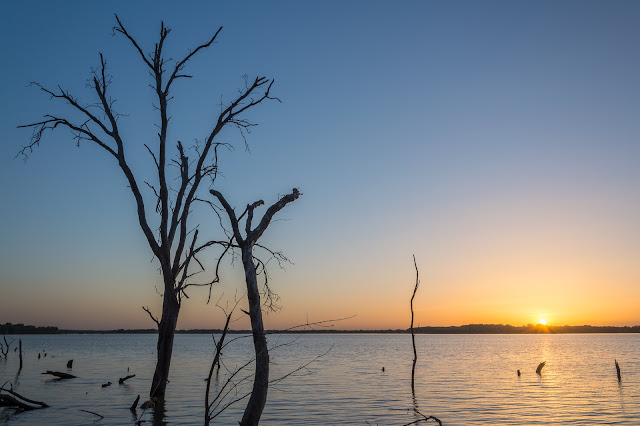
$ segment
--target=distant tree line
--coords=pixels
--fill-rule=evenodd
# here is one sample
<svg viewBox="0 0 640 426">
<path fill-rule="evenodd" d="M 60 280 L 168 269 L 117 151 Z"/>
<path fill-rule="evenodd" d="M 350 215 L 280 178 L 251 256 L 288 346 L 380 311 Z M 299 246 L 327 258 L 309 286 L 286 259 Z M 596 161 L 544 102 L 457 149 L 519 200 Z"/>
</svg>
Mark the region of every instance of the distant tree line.
<svg viewBox="0 0 640 426">
<path fill-rule="evenodd" d="M 593 326 L 589 325 L 573 326 L 550 326 L 529 324 L 524 326 L 518 326 L 499 324 L 471 324 L 459 326 L 427 326 L 414 328 L 415 333 L 420 334 L 562 334 L 572 333 L 576 334 L 585 333 L 640 333 L 640 325 L 632 326 Z M 30 325 L 5 323 L 0 325 L 0 335 L 7 334 L 158 334 L 157 329 L 126 329 L 104 330 L 69 330 L 51 326 L 41 327 Z M 410 333 L 410 329 L 352 330 L 326 329 L 311 329 L 307 330 L 297 330 L 295 334 L 403 334 Z M 223 331 L 219 329 L 190 329 L 186 330 L 177 330 L 177 334 L 219 334 Z M 251 330 L 227 330 L 231 334 L 251 334 Z M 290 333 L 290 330 L 269 330 L 268 334 Z"/>
<path fill-rule="evenodd" d="M 6 323 L 4 324 L 0 324 L 0 334 L 4 335 L 9 334 L 55 334 L 59 331 L 57 327 L 48 326 L 44 327 L 39 327 L 31 325 L 25 325 L 21 323 L 18 324 Z"/>
<path fill-rule="evenodd" d="M 517 326 L 498 324 L 468 324 L 470 325 L 442 327 L 419 327 L 415 329 L 416 333 L 427 334 L 553 334 L 576 333 L 640 333 L 640 325 L 630 327 L 626 326 L 621 327 L 615 326 L 593 326 L 589 325 L 573 326 L 566 325 L 562 326 L 550 326 L 539 324 L 536 325 L 530 324 L 523 326 Z"/>
</svg>

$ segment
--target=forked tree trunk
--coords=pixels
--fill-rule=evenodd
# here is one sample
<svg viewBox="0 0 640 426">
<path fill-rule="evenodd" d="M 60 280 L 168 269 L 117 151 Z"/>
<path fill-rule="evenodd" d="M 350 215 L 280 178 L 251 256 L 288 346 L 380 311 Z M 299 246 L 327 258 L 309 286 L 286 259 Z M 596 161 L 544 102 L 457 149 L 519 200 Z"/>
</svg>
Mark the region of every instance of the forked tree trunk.
<svg viewBox="0 0 640 426">
<path fill-rule="evenodd" d="M 246 242 L 242 246 L 242 257 L 245 274 L 249 306 L 249 311 L 252 329 L 254 346 L 256 356 L 255 365 L 255 374 L 252 392 L 241 421 L 240 426 L 253 426 L 258 424 L 267 401 L 269 370 L 269 357 L 266 337 L 263 324 L 260 297 L 258 287 L 256 271 L 252 253 L 252 245 Z"/>
<path fill-rule="evenodd" d="M 247 206 L 246 210 L 240 217 L 246 216 L 245 228 L 246 238 L 243 238 L 240 232 L 239 222 L 233 209 L 219 191 L 210 189 L 210 193 L 218 199 L 227 213 L 233 229 L 234 238 L 241 250 L 247 288 L 247 294 L 255 353 L 255 372 L 252 392 L 241 421 L 240 426 L 249 426 L 258 425 L 262 413 L 266 404 L 269 381 L 269 355 L 262 317 L 260 297 L 258 286 L 256 269 L 253 257 L 253 247 L 267 228 L 274 215 L 289 203 L 297 199 L 301 194 L 295 187 L 290 194 L 283 196 L 275 203 L 269 207 L 255 229 L 251 229 L 254 209 L 265 203 L 261 200 Z"/>
<path fill-rule="evenodd" d="M 162 399 L 164 398 L 170 368 L 175 332 L 177 324 L 180 307 L 174 292 L 165 290 L 163 298 L 163 307 L 162 316 L 159 322 L 158 329 L 157 354 L 157 362 L 152 382 L 150 393 L 151 398 L 156 397 Z"/>
</svg>

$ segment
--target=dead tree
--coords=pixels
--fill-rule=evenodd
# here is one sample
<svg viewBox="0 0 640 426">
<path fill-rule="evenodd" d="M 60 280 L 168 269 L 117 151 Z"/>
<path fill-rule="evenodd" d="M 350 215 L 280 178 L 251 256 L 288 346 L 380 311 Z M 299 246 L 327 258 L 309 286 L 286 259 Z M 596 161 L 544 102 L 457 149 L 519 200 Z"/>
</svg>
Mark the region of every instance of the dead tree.
<svg viewBox="0 0 640 426">
<path fill-rule="evenodd" d="M 416 280 L 414 288 L 410 302 L 411 312 L 411 326 L 410 324 L 412 339 L 413 353 L 414 355 L 412 367 L 411 384 L 412 393 L 415 395 L 415 389 L 414 385 L 415 381 L 415 369 L 417 361 L 417 354 L 415 341 L 414 322 L 414 317 L 413 302 L 417 291 L 419 286 L 419 272 L 414 254 L 413 258 L 416 271 Z"/>
<path fill-rule="evenodd" d="M 117 24 L 113 29 L 114 33 L 124 37 L 136 53 L 151 78 L 151 85 L 156 99 L 153 106 L 158 112 L 157 138 L 151 146 L 144 145 L 155 165 L 154 176 L 141 179 L 131 168 L 126 154 L 132 141 L 122 133 L 118 124 L 122 115 L 115 110 L 110 90 L 112 79 L 107 70 L 106 61 L 101 53 L 98 68 L 92 70 L 88 85 L 95 99 L 95 103 L 83 104 L 69 91 L 60 86 L 50 89 L 38 83 L 31 83 L 53 100 L 71 108 L 68 114 L 47 114 L 39 121 L 20 126 L 34 130 L 30 142 L 17 154 L 27 158 L 40 143 L 46 133 L 55 129 L 68 129 L 78 144 L 86 142 L 101 148 L 109 159 L 118 165 L 135 200 L 139 225 L 154 256 L 158 260 L 163 282 L 163 302 L 161 315 L 152 315 L 150 308 L 143 308 L 158 326 L 157 361 L 150 392 L 151 397 L 163 397 L 168 379 L 176 327 L 183 297 L 188 297 L 186 291 L 191 286 L 212 285 L 218 281 L 217 275 L 204 284 L 191 282 L 190 277 L 205 269 L 194 256 L 211 243 L 199 245 L 197 227 L 188 221 L 195 205 L 199 200 L 199 190 L 202 185 L 209 187 L 214 183 L 218 170 L 218 149 L 228 144 L 217 141 L 223 129 L 232 128 L 238 129 L 243 139 L 254 123 L 245 116 L 263 101 L 278 99 L 270 95 L 273 80 L 265 77 L 245 78 L 245 83 L 232 100 L 221 105 L 221 112 L 213 118 L 208 132 L 191 147 L 191 151 L 179 141 L 169 141 L 167 136 L 170 122 L 169 106 L 175 82 L 193 77 L 184 71 L 191 59 L 213 45 L 222 27 L 210 38 L 175 61 L 165 55 L 165 42 L 171 30 L 161 23 L 158 41 L 148 55 L 116 15 Z M 141 182 L 148 186 L 150 191 L 141 190 Z M 188 269 L 194 265 L 200 268 L 196 272 Z"/>
<path fill-rule="evenodd" d="M 301 194 L 295 187 L 290 194 L 282 196 L 278 201 L 269 207 L 256 227 L 252 229 L 252 222 L 255 209 L 265 203 L 261 200 L 248 205 L 239 218 L 220 191 L 210 190 L 211 194 L 217 198 L 225 211 L 231 223 L 233 234 L 231 242 L 240 250 L 244 269 L 250 318 L 255 354 L 255 373 L 252 391 L 240 424 L 244 426 L 257 425 L 266 403 L 269 381 L 269 358 L 267 342 L 262 319 L 262 308 L 253 249 L 275 215 L 289 203 L 295 201 Z M 245 236 L 243 237 L 240 230 L 240 222 L 245 215 Z"/>
</svg>

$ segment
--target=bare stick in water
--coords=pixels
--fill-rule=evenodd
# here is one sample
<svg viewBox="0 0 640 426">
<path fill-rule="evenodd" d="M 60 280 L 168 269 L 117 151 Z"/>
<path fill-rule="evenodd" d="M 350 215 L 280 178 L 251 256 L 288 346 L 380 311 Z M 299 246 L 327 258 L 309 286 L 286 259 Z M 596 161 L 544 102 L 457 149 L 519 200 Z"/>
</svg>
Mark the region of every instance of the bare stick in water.
<svg viewBox="0 0 640 426">
<path fill-rule="evenodd" d="M 414 254 L 413 256 L 414 264 L 416 271 L 416 281 L 410 303 L 411 311 L 411 329 L 413 349 L 414 356 L 413 361 L 412 369 L 411 384 L 412 392 L 415 393 L 414 388 L 415 369 L 417 360 L 417 354 L 415 341 L 414 324 L 414 318 L 413 301 L 416 293 L 419 286 L 419 272 Z"/>
<path fill-rule="evenodd" d="M 618 363 L 616 359 L 615 361 L 615 366 L 616 368 L 618 381 L 621 382 L 621 371 Z"/>
<path fill-rule="evenodd" d="M 139 394 L 130 408 L 130 410 L 135 412 L 139 401 L 140 400 L 140 396 Z"/>
<path fill-rule="evenodd" d="M 545 361 L 541 363 L 540 363 L 537 368 L 536 371 L 537 374 L 541 375 L 541 372 L 546 363 L 546 361 Z"/>
</svg>

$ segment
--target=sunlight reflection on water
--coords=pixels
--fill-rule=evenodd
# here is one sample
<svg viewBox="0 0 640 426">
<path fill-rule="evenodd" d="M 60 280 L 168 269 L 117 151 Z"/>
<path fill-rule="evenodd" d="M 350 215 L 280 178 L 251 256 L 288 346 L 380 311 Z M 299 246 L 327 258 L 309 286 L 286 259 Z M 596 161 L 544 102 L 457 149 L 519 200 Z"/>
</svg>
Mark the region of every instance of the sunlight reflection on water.
<svg viewBox="0 0 640 426">
<path fill-rule="evenodd" d="M 591 335 L 417 335 L 418 359 L 416 375 L 416 403 L 421 412 L 439 417 L 445 425 L 640 424 L 640 334 Z M 414 420 L 410 382 L 412 352 L 410 335 L 306 335 L 298 338 L 292 335 L 269 336 L 270 345 L 287 344 L 271 352 L 271 378 L 286 374 L 334 346 L 329 353 L 270 389 L 262 424 L 294 425 L 325 424 L 361 424 L 400 425 Z M 153 371 L 155 335 L 51 335 L 47 336 L 22 336 L 26 364 L 16 380 L 17 354 L 11 353 L 7 361 L 0 361 L 0 382 L 11 381 L 18 391 L 31 398 L 47 402 L 52 408 L 17 414 L 12 410 L 0 409 L 0 423 L 23 425 L 27 424 L 78 425 L 91 424 L 96 418 L 79 410 L 90 410 L 106 416 L 99 424 L 133 424 L 134 418 L 128 408 L 139 393 L 144 401 Z M 202 424 L 204 408 L 204 388 L 213 346 L 211 335 L 177 335 L 165 410 L 165 421 L 170 424 Z M 247 361 L 252 339 L 239 339 L 222 354 L 226 367 L 231 370 Z M 66 361 L 73 358 L 76 380 L 54 381 L 40 374 L 48 369 L 66 371 Z M 237 424 L 245 405 L 238 403 L 217 419 L 219 424 Z M 618 383 L 615 373 L 614 358 L 621 364 L 623 381 Z M 127 369 L 137 376 L 121 386 L 116 380 L 127 375 Z M 152 413 L 137 410 L 144 420 L 153 421 Z M 548 361 L 540 376 L 534 372 L 541 361 Z M 36 353 L 46 349 L 48 356 L 39 360 Z M 227 375 L 223 368 L 218 379 L 221 384 Z M 108 381 L 115 384 L 105 388 L 100 385 Z"/>
</svg>

